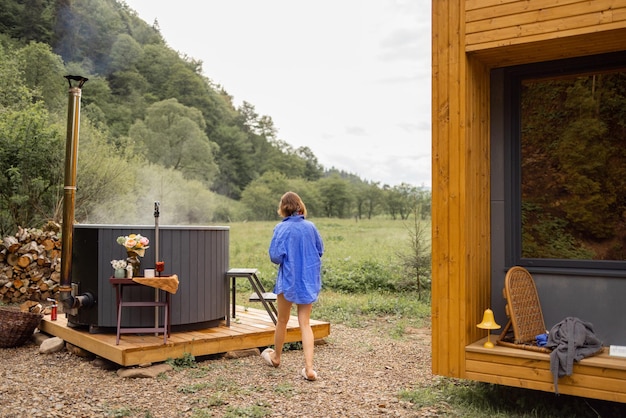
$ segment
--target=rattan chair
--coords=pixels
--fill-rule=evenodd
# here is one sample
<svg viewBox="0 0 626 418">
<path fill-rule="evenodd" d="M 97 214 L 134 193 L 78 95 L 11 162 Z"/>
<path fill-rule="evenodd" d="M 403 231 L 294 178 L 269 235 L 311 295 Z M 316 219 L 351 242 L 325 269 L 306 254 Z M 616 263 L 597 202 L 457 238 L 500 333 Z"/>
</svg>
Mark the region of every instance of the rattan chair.
<svg viewBox="0 0 626 418">
<path fill-rule="evenodd" d="M 547 332 L 535 283 L 530 273 L 523 267 L 515 266 L 508 271 L 505 277 L 505 286 L 503 290 L 504 296 L 507 302 L 505 311 L 509 320 L 497 340 L 497 344 L 505 346 L 548 353 L 552 350 L 537 345 L 536 336 Z M 512 327 L 513 336 L 509 335 Z"/>
</svg>

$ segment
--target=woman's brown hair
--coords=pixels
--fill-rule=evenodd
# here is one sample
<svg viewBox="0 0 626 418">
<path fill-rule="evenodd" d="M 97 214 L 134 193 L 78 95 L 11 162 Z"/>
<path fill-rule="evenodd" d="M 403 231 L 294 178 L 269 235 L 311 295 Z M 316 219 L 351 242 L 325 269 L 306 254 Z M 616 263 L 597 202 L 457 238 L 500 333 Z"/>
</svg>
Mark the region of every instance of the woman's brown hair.
<svg viewBox="0 0 626 418">
<path fill-rule="evenodd" d="M 300 215 L 304 215 L 306 218 L 307 212 L 306 207 L 299 195 L 293 192 L 289 191 L 284 194 L 281 198 L 278 208 L 278 214 L 282 217 L 287 217 L 295 214 Z"/>
</svg>

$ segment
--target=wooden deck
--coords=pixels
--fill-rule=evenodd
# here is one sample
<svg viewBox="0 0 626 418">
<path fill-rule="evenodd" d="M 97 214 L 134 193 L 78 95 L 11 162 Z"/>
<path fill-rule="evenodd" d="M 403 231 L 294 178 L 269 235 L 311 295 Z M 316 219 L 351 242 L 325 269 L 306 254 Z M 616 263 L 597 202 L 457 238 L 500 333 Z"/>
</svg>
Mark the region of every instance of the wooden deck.
<svg viewBox="0 0 626 418">
<path fill-rule="evenodd" d="M 67 326 L 66 315 L 59 315 L 57 321 L 51 321 L 49 316 L 45 316 L 39 327 L 41 331 L 60 338 L 85 350 L 123 366 L 131 366 L 145 363 L 162 362 L 168 359 L 182 358 L 187 352 L 195 357 L 242 349 L 268 346 L 273 344 L 274 325 L 266 311 L 262 310 L 237 306 L 236 311 L 236 318 L 231 319 L 231 326 L 226 328 L 225 321 L 218 327 L 184 332 L 173 332 L 167 340 L 167 344 L 163 344 L 163 336 L 126 334 L 122 336 L 117 346 L 115 330 L 111 333 L 90 334 L 87 330 L 78 330 Z M 330 323 L 326 322 L 310 320 L 315 339 L 326 338 L 330 333 Z M 287 329 L 286 342 L 301 341 L 301 334 L 296 317 L 291 317 Z"/>
<path fill-rule="evenodd" d="M 550 371 L 550 354 L 519 349 L 506 347 L 496 345 L 493 349 L 483 348 L 486 338 L 465 347 L 466 361 L 466 378 L 479 381 L 550 392 L 554 392 L 553 376 Z M 608 355 L 608 348 L 605 347 L 603 352 L 597 355 L 583 359 L 578 363 L 574 362 L 573 375 L 563 377 L 558 380 L 558 387 L 559 393 L 626 403 L 626 358 L 612 357 Z M 492 335 L 490 340 L 494 342 L 497 337 Z"/>
</svg>

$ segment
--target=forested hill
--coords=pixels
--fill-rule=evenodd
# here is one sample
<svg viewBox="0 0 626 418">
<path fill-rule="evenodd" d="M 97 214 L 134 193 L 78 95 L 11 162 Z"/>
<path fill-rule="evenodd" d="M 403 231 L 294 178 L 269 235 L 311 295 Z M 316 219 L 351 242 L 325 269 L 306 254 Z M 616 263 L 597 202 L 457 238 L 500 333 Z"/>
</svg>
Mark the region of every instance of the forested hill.
<svg viewBox="0 0 626 418">
<path fill-rule="evenodd" d="M 0 0 L 0 139 L 2 143 L 0 191 L 0 229 L 5 232 L 12 227 L 50 218 L 57 219 L 62 195 L 63 149 L 68 87 L 64 74 L 82 75 L 90 80 L 83 86 L 76 214 L 78 222 L 137 222 L 146 219 L 143 207 L 151 200 L 168 200 L 173 222 L 192 223 L 239 218 L 253 219 L 275 216 L 276 194 L 289 188 L 299 188 L 304 196 L 321 202 L 315 211 L 321 216 L 344 216 L 363 215 L 353 191 L 332 200 L 326 193 L 337 189 L 337 184 L 349 190 L 353 185 L 370 186 L 383 193 L 377 184 L 362 181 L 358 176 L 323 168 L 308 147 L 295 149 L 288 144 L 288 138 L 279 138 L 271 117 L 257 114 L 251 102 L 236 108 L 225 87 L 214 84 L 203 69 L 201 62 L 171 49 L 161 35 L 157 25 L 149 25 L 124 3 L 113 0 Z M 379 203 L 369 202 L 371 215 Z"/>
<path fill-rule="evenodd" d="M 291 150 L 287 145 L 277 143 L 276 130 L 270 117 L 257 115 L 252 104 L 244 104 L 240 109 L 235 109 L 226 91 L 203 75 L 201 62 L 179 54 L 168 46 L 156 27 L 149 26 L 124 4 L 113 0 L 40 1 L 13 1 L 1 0 L 2 32 L 23 42 L 35 41 L 49 44 L 52 52 L 59 55 L 67 69 L 89 78 L 83 93 L 84 112 L 92 122 L 108 127 L 108 133 L 117 144 L 124 145 L 128 135 L 144 143 L 149 151 L 145 153 L 150 161 L 180 170 L 188 177 L 200 180 L 219 193 L 237 199 L 248 183 L 270 167 L 270 162 L 280 157 L 284 160 L 282 170 L 314 181 L 321 176 L 321 169 L 309 149 Z M 175 112 L 185 119 L 184 123 L 166 127 L 159 125 L 155 119 L 164 112 Z M 160 149 L 163 141 L 161 135 L 170 137 L 171 150 Z M 186 146 L 191 152 L 182 155 L 171 151 Z M 64 94 L 63 79 L 59 77 L 57 90 Z M 26 63 L 23 71 L 30 72 L 33 64 Z M 37 67 L 38 74 L 46 70 Z"/>
</svg>

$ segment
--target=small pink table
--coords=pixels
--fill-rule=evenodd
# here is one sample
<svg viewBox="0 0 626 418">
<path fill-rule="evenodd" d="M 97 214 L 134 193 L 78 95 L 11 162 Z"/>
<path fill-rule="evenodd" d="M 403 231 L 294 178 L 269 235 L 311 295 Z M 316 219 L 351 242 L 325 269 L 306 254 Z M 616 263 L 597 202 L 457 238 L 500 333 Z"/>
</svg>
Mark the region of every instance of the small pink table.
<svg viewBox="0 0 626 418">
<path fill-rule="evenodd" d="M 178 284 L 178 276 L 170 276 L 154 278 L 145 278 L 141 277 L 131 278 L 118 278 L 110 277 L 109 281 L 115 287 L 116 293 L 117 322 L 116 345 L 119 345 L 120 334 L 162 332 L 164 339 L 166 345 L 168 336 L 171 332 L 170 309 L 170 295 L 177 292 Z M 121 327 L 122 311 L 124 307 L 164 307 L 164 319 L 162 327 Z M 124 301 L 123 294 L 125 286 L 149 286 L 159 289 L 165 293 L 165 301 Z"/>
</svg>

